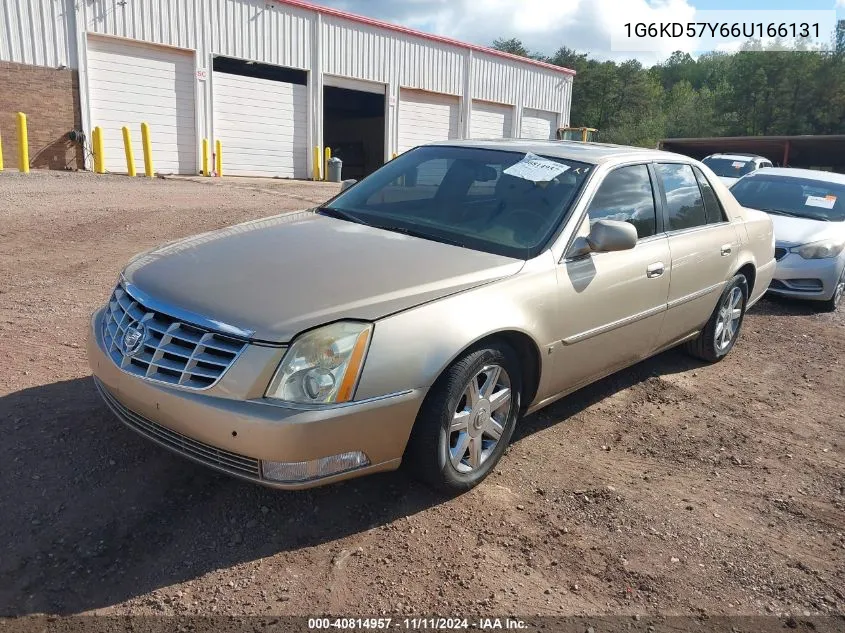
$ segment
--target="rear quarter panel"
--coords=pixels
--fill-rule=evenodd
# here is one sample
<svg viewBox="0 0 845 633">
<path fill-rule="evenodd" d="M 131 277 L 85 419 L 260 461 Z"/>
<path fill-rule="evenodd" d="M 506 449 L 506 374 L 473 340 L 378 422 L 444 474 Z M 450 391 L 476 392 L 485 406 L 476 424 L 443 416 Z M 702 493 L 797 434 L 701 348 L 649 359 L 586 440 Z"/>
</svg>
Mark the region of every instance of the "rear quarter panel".
<svg viewBox="0 0 845 633">
<path fill-rule="evenodd" d="M 769 215 L 763 212 L 741 206 L 730 191 L 707 167 L 702 165 L 728 216 L 737 227 L 740 243 L 735 267 L 737 271 L 748 264 L 755 268 L 755 278 L 748 302 L 749 306 L 755 304 L 765 293 L 773 276 L 776 265 L 774 257 L 775 241 L 773 224 Z"/>
</svg>

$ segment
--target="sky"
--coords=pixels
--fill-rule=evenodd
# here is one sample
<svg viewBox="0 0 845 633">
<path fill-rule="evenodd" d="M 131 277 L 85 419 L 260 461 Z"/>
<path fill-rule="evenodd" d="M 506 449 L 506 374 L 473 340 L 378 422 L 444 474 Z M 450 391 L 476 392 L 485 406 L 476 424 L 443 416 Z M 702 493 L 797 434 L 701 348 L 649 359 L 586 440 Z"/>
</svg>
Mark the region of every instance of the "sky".
<svg viewBox="0 0 845 633">
<path fill-rule="evenodd" d="M 686 47 L 669 41 L 661 51 L 615 52 L 611 49 L 611 25 L 619 29 L 624 22 L 649 21 L 695 21 L 696 11 L 739 9 L 748 10 L 838 10 L 838 19 L 845 19 L 845 0 L 311 0 L 316 3 L 399 24 L 416 29 L 481 45 L 489 45 L 497 38 L 519 38 L 530 51 L 550 55 L 562 45 L 590 54 L 597 59 L 619 59 L 636 58 L 648 65 L 665 59 L 674 50 Z"/>
</svg>

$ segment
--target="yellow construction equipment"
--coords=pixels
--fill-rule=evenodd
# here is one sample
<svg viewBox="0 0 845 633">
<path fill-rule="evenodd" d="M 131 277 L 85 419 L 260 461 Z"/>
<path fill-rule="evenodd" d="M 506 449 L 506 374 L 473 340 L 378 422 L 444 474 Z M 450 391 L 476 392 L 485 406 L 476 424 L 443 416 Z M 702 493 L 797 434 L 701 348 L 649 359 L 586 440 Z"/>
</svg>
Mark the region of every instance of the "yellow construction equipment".
<svg viewBox="0 0 845 633">
<path fill-rule="evenodd" d="M 590 142 L 594 140 L 594 136 L 598 131 L 597 129 L 588 127 L 562 127 L 557 130 L 556 138 L 559 140 L 563 140 L 585 142 Z"/>
</svg>

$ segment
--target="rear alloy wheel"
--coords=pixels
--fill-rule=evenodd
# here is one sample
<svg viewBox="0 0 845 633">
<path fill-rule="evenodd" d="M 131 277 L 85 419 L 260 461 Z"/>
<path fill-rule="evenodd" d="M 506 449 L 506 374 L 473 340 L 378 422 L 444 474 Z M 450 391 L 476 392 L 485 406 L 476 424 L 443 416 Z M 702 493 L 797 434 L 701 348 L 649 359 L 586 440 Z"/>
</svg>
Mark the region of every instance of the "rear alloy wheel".
<svg viewBox="0 0 845 633">
<path fill-rule="evenodd" d="M 832 298 L 822 303 L 822 309 L 826 311 L 832 312 L 836 310 L 841 302 L 842 298 L 845 296 L 845 269 L 844 267 L 834 291 Z"/>
<path fill-rule="evenodd" d="M 410 437 L 403 462 L 415 476 L 437 489 L 452 494 L 468 490 L 484 479 L 494 467 L 507 447 L 513 432 L 520 409 L 521 382 L 518 362 L 512 349 L 506 345 L 494 343 L 487 347 L 468 353 L 450 366 L 432 387 L 421 408 Z"/>
<path fill-rule="evenodd" d="M 690 354 L 708 362 L 717 362 L 726 356 L 734 346 L 739 336 L 744 317 L 748 293 L 747 281 L 744 275 L 740 274 L 732 278 L 725 288 L 715 309 L 710 318 L 698 337 L 686 344 L 685 348 Z"/>
</svg>

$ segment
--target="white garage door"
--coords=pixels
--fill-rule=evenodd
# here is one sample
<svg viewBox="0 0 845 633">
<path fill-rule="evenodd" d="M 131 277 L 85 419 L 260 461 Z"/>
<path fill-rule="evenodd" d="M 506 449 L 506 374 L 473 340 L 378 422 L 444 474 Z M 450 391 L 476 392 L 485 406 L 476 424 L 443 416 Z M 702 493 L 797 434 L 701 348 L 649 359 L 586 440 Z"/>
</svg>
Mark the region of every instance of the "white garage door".
<svg viewBox="0 0 845 633">
<path fill-rule="evenodd" d="M 143 152 L 140 133 L 140 124 L 145 121 L 150 127 L 154 168 L 159 173 L 197 173 L 197 149 L 195 119 L 194 57 L 192 53 L 123 41 L 90 37 L 88 42 L 87 61 L 91 125 L 102 127 L 104 138 L 105 167 L 109 171 L 126 173 L 126 167 L 121 128 L 126 125 L 130 128 L 136 165 L 139 172 L 143 172 Z"/>
<path fill-rule="evenodd" d="M 539 139 L 550 140 L 555 138 L 558 118 L 558 114 L 550 112 L 525 108 L 523 112 L 520 138 Z"/>
<path fill-rule="evenodd" d="M 508 138 L 513 137 L 513 107 L 511 106 L 481 101 L 473 101 L 470 126 L 471 130 L 470 137 L 475 139 Z"/>
<path fill-rule="evenodd" d="M 223 174 L 291 178 L 306 178 L 308 165 L 307 118 L 307 86 L 266 79 L 216 72 L 213 76 L 214 136 L 222 142 Z"/>
<path fill-rule="evenodd" d="M 400 92 L 398 143 L 400 153 L 419 145 L 431 142 L 459 138 L 460 102 L 458 97 L 403 88 Z"/>
</svg>

